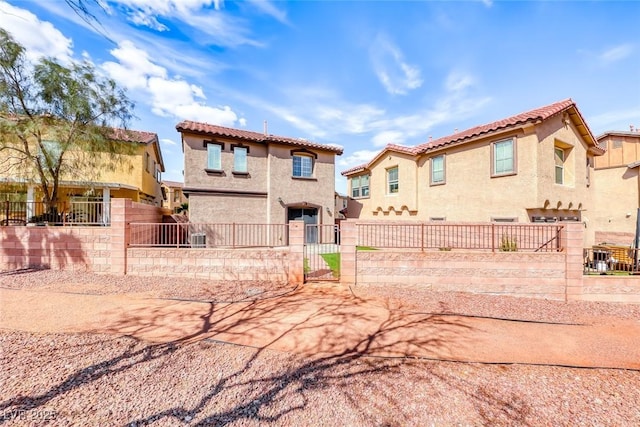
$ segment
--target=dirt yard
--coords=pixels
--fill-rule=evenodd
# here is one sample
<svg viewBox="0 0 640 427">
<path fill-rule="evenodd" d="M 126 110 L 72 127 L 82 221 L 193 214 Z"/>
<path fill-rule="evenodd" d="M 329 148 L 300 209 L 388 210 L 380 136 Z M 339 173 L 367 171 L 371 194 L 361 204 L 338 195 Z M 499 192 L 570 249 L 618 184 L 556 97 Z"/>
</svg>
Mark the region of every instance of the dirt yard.
<svg viewBox="0 0 640 427">
<path fill-rule="evenodd" d="M 640 371 L 632 369 L 574 368 L 528 364 L 455 362 L 401 357 L 375 357 L 362 349 L 314 355 L 227 344 L 205 335 L 196 340 L 157 342 L 136 338 L 136 334 L 39 332 L 4 328 L 0 332 L 0 424 L 15 425 L 249 425 L 341 425 L 360 426 L 413 425 L 417 426 L 482 425 L 581 425 L 640 426 Z M 638 323 L 640 312 L 639 306 L 596 303 L 562 303 L 509 298 L 423 292 L 415 295 L 393 295 L 392 291 L 356 290 L 356 298 L 373 302 L 438 315 L 459 315 L 587 325 L 605 318 Z M 135 293 L 136 297 L 199 299 L 224 302 L 275 298 L 293 289 L 254 283 L 212 284 L 190 279 L 174 283 L 152 279 L 83 275 L 55 272 L 29 272 L 22 274 L 0 274 L 0 288 L 40 293 L 43 297 L 57 293 L 98 294 L 113 297 Z M 4 299 L 0 304 L 0 315 L 7 311 Z M 607 348 L 612 357 L 619 349 Z"/>
</svg>

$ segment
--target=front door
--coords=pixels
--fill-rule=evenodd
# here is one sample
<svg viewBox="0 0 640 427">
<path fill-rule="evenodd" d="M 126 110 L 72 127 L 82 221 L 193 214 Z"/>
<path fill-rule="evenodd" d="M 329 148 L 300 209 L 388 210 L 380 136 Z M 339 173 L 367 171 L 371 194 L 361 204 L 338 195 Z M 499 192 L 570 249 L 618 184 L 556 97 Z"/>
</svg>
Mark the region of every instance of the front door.
<svg viewBox="0 0 640 427">
<path fill-rule="evenodd" d="M 310 225 L 318 225 L 318 208 L 288 208 L 288 221 L 297 220 L 303 220 L 305 225 L 305 243 L 317 243 L 318 239 L 317 227 L 307 227 Z"/>
</svg>

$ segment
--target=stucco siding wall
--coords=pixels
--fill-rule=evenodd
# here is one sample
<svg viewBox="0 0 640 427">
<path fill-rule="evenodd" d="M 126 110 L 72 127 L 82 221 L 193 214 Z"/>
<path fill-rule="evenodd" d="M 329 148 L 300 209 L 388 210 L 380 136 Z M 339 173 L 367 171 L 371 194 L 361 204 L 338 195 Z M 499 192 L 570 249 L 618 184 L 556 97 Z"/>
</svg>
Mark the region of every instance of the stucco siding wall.
<svg viewBox="0 0 640 427">
<path fill-rule="evenodd" d="M 597 232 L 612 232 L 635 233 L 636 217 L 640 201 L 639 189 L 640 179 L 639 174 L 640 168 L 630 169 L 626 167 L 600 169 L 595 171 L 594 194 L 595 203 L 585 214 L 588 229 Z"/>
<path fill-rule="evenodd" d="M 263 144 L 249 143 L 243 142 L 243 145 L 249 147 L 249 152 L 247 156 L 247 167 L 248 175 L 233 175 L 234 160 L 231 146 L 239 142 L 226 139 L 203 136 L 183 134 L 184 146 L 185 188 L 218 189 L 257 192 L 267 192 L 268 173 L 267 156 L 267 147 Z M 206 170 L 208 163 L 207 149 L 203 141 L 213 141 L 225 144 L 222 152 L 221 163 L 223 174 L 219 175 L 207 174 Z"/>
<path fill-rule="evenodd" d="M 520 133 L 507 133 L 480 141 L 432 153 L 420 160 L 420 216 L 427 220 L 434 217 L 444 217 L 448 221 L 489 221 L 495 218 L 516 218 L 522 222 L 529 222 L 525 208 L 535 203 L 536 176 L 534 167 L 536 159 L 535 136 L 525 136 Z M 517 174 L 492 178 L 492 143 L 511 138 L 516 138 Z M 431 168 L 429 158 L 445 154 L 445 167 L 446 183 L 441 185 L 430 185 Z"/>
<path fill-rule="evenodd" d="M 189 218 L 191 223 L 245 223 L 264 224 L 268 223 L 267 216 L 266 206 L 267 201 L 266 197 L 258 197 L 235 195 L 219 195 L 191 194 L 189 198 Z"/>
<path fill-rule="evenodd" d="M 269 144 L 269 196 L 268 200 L 269 222 L 275 224 L 287 222 L 286 206 L 302 207 L 306 206 L 318 208 L 319 222 L 325 224 L 334 224 L 333 214 L 335 206 L 335 154 L 326 152 L 310 150 L 318 156 L 314 159 L 313 178 L 293 178 L 293 167 L 292 150 L 298 149 L 294 147 L 274 144 Z M 331 213 L 327 212 L 328 207 Z M 278 198 L 282 199 L 281 203 Z"/>
</svg>

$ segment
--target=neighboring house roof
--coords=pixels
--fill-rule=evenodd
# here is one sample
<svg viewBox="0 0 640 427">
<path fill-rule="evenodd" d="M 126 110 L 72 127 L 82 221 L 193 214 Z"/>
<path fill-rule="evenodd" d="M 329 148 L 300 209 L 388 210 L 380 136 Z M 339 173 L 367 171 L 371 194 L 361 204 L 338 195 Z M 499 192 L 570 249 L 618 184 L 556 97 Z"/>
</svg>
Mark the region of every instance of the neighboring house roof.
<svg viewBox="0 0 640 427">
<path fill-rule="evenodd" d="M 595 138 L 599 141 L 609 136 L 626 137 L 632 137 L 639 138 L 640 140 L 640 131 L 630 132 L 632 131 L 607 131 Z"/>
<path fill-rule="evenodd" d="M 112 133 L 109 135 L 112 139 L 125 142 L 132 142 L 146 145 L 153 144 L 155 153 L 162 172 L 165 172 L 165 168 L 163 159 L 157 134 L 152 132 L 131 130 L 119 128 L 112 128 Z"/>
<path fill-rule="evenodd" d="M 292 138 L 232 128 L 191 121 L 182 121 L 175 127 L 180 133 L 185 132 L 238 139 L 262 143 L 276 143 L 293 146 L 318 149 L 333 152 L 339 155 L 343 154 L 343 148 L 336 145 L 320 144 L 304 139 Z"/>
<path fill-rule="evenodd" d="M 168 187 L 177 188 L 183 188 L 184 184 L 183 182 L 179 182 L 173 181 L 164 180 L 163 179 L 162 184 Z"/>
<path fill-rule="evenodd" d="M 412 147 L 408 147 L 391 144 L 387 145 L 376 157 L 366 164 L 355 167 L 342 172 L 343 176 L 354 174 L 366 170 L 379 158 L 389 151 L 417 155 L 440 149 L 444 147 L 466 143 L 495 132 L 506 130 L 528 124 L 537 124 L 558 114 L 566 112 L 582 136 L 586 140 L 594 154 L 603 154 L 604 150 L 597 142 L 574 101 L 569 98 L 561 101 L 538 108 L 490 123 L 474 127 Z"/>
</svg>

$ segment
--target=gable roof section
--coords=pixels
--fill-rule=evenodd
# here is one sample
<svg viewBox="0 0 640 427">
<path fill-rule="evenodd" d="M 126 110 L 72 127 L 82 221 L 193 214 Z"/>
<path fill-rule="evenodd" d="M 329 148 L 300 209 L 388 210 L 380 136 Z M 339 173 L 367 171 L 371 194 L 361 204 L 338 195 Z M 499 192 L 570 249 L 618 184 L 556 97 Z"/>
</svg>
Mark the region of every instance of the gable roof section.
<svg viewBox="0 0 640 427">
<path fill-rule="evenodd" d="M 442 137 L 430 142 L 418 145 L 416 149 L 419 154 L 447 146 L 461 144 L 473 139 L 499 131 L 527 124 L 535 124 L 548 119 L 562 112 L 567 112 L 583 138 L 586 140 L 589 145 L 600 148 L 596 140 L 591 132 L 573 100 L 569 98 L 549 105 L 538 108 L 490 123 L 474 127 L 448 136 Z"/>
<path fill-rule="evenodd" d="M 596 137 L 597 141 L 599 141 L 599 142 L 603 139 L 609 136 L 626 137 L 636 138 L 640 139 L 640 131 L 631 132 L 629 131 L 606 131 L 606 132 Z"/>
<path fill-rule="evenodd" d="M 343 152 L 343 148 L 338 146 L 317 143 L 303 139 L 299 139 L 280 136 L 245 130 L 226 127 L 191 121 L 182 121 L 175 127 L 179 132 L 184 133 L 186 132 L 204 135 L 232 138 L 261 143 L 276 143 L 285 145 L 329 151 L 341 155 Z"/>
<path fill-rule="evenodd" d="M 376 157 L 366 164 L 345 170 L 340 174 L 347 176 L 367 169 L 380 157 L 389 151 L 394 151 L 409 154 L 418 155 L 449 146 L 463 144 L 498 131 L 506 130 L 528 124 L 536 124 L 561 113 L 566 112 L 578 130 L 581 136 L 586 140 L 591 152 L 596 155 L 603 154 L 604 150 L 594 137 L 574 101 L 569 98 L 564 100 L 493 122 L 471 128 L 412 147 L 407 147 L 390 144 L 385 147 Z"/>
<path fill-rule="evenodd" d="M 394 152 L 402 154 L 415 155 L 417 154 L 416 148 L 412 147 L 395 144 L 387 144 L 374 158 L 367 163 L 356 166 L 341 172 L 341 175 L 346 176 L 365 171 L 379 159 L 389 152 Z"/>
<path fill-rule="evenodd" d="M 146 145 L 153 144 L 155 153 L 162 172 L 165 172 L 165 168 L 158 137 L 156 133 L 118 128 L 112 128 L 109 137 L 115 140 L 125 142 L 137 143 Z"/>
</svg>

